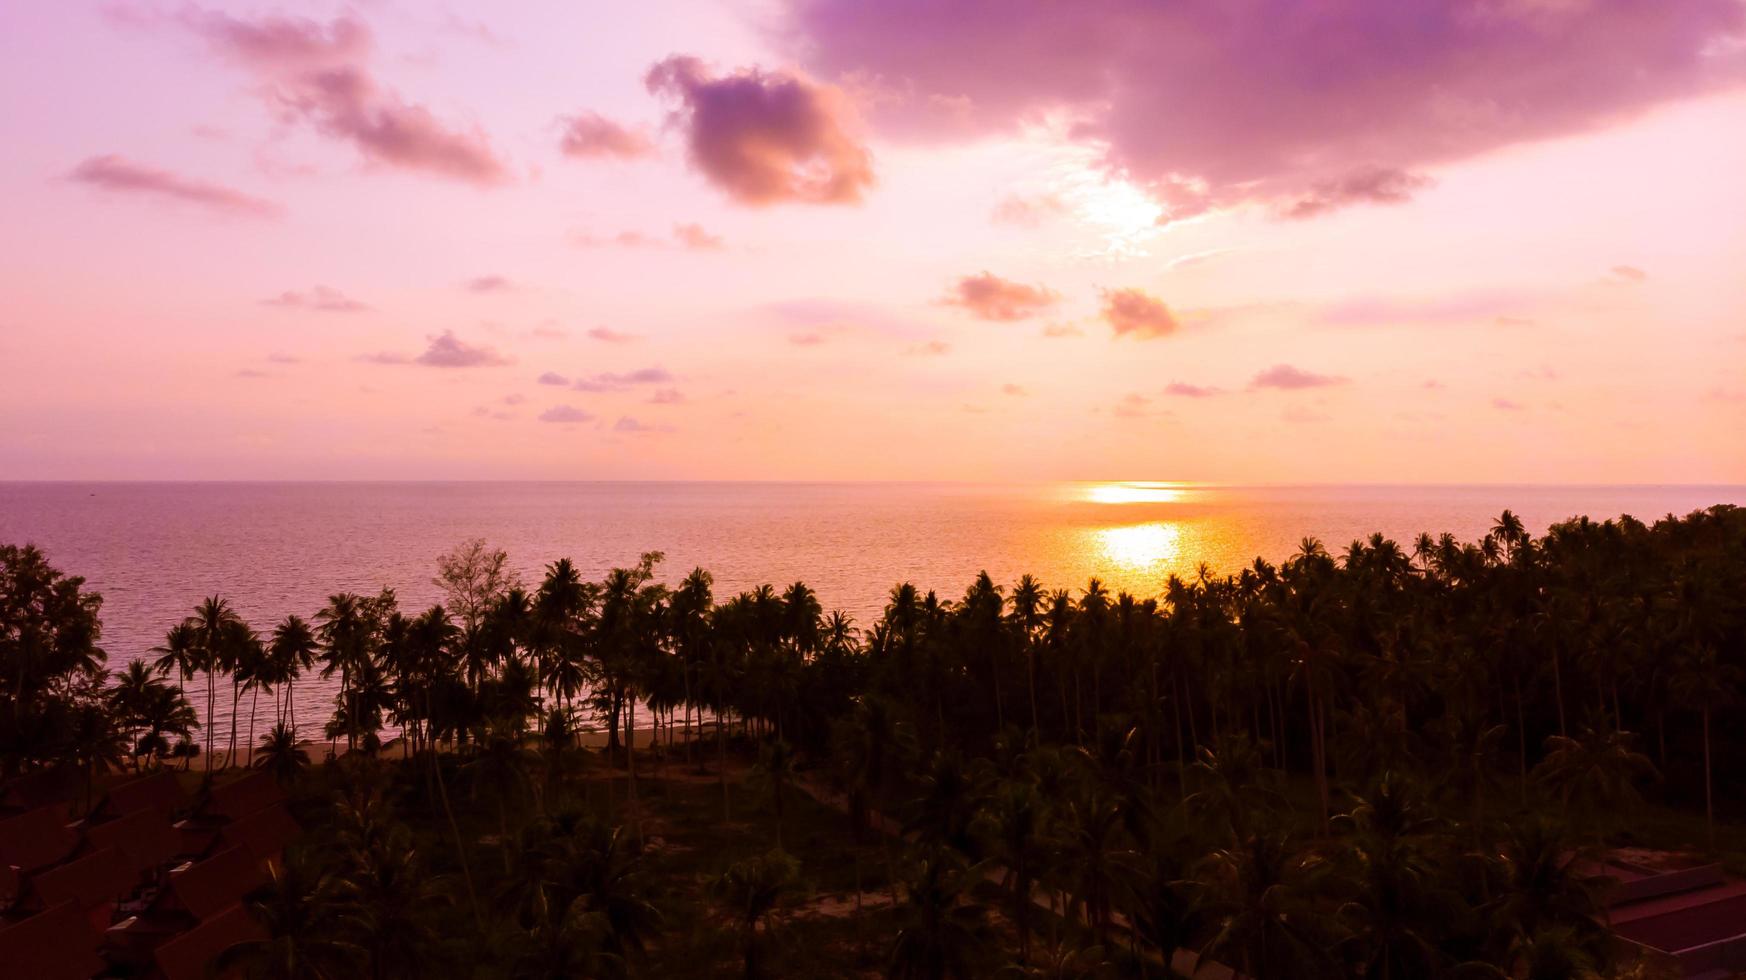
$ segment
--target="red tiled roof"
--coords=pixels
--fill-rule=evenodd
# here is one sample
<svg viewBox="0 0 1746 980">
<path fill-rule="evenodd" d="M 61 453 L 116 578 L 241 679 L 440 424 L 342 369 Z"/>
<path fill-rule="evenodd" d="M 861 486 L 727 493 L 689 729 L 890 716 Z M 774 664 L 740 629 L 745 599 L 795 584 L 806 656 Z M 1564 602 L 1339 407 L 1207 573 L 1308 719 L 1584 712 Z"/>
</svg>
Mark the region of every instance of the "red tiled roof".
<svg viewBox="0 0 1746 980">
<path fill-rule="evenodd" d="M 83 775 L 76 766 L 61 765 L 50 768 L 41 769 L 16 777 L 0 786 L 0 804 L 28 809 L 51 803 L 71 800 L 83 785 Z"/>
<path fill-rule="evenodd" d="M 167 980 L 206 980 L 208 966 L 227 949 L 238 943 L 266 938 L 266 931 L 239 905 L 234 905 L 209 918 L 193 929 L 157 947 L 154 955 Z"/>
<path fill-rule="evenodd" d="M 189 800 L 174 772 L 161 770 L 156 773 L 113 786 L 108 792 L 108 807 L 117 815 L 126 815 L 148 808 L 155 808 L 172 815 L 187 806 Z"/>
<path fill-rule="evenodd" d="M 121 851 L 136 874 L 167 864 L 181 851 L 181 839 L 163 812 L 155 808 L 147 808 L 89 828 L 86 836 L 95 847 L 114 847 Z"/>
<path fill-rule="evenodd" d="M 0 821 L 0 865 L 10 865 L 27 874 L 60 862 L 73 853 L 78 843 L 78 834 L 67 825 L 67 809 L 65 803 L 53 803 Z"/>
<path fill-rule="evenodd" d="M 0 931 L 0 972 L 9 977 L 28 978 L 32 980 L 86 980 L 107 966 L 96 952 L 96 945 L 84 913 L 76 902 L 64 902 Z"/>
<path fill-rule="evenodd" d="M 116 848 L 104 848 L 78 859 L 30 876 L 30 885 L 46 906 L 55 906 L 67 901 L 75 902 L 84 910 L 120 899 L 133 889 L 137 876 L 127 859 Z"/>
<path fill-rule="evenodd" d="M 277 858 L 286 846 L 302 832 L 300 826 L 282 805 L 273 805 L 227 824 L 220 833 L 225 846 L 243 846 L 256 858 L 262 860 Z"/>
<path fill-rule="evenodd" d="M 184 907 L 198 918 L 205 919 L 236 903 L 243 895 L 268 882 L 257 858 L 244 847 L 236 846 L 169 876 L 171 889 Z"/>
<path fill-rule="evenodd" d="M 287 798 L 274 777 L 266 771 L 258 770 L 231 781 L 216 784 L 212 787 L 205 812 L 234 820 L 251 814 L 266 807 L 282 802 Z"/>
</svg>

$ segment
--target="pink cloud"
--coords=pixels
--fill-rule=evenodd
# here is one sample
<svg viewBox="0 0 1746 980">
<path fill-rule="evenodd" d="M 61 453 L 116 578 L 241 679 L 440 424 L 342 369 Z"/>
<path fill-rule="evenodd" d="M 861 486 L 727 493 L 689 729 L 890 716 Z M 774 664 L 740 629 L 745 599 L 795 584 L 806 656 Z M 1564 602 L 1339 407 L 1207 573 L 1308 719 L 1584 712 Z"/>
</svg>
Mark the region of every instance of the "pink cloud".
<svg viewBox="0 0 1746 980">
<path fill-rule="evenodd" d="M 466 283 L 466 287 L 469 291 L 477 293 L 489 293 L 506 291 L 512 288 L 512 283 L 503 275 L 491 274 L 473 278 Z"/>
<path fill-rule="evenodd" d="M 1642 282 L 1648 280 L 1648 273 L 1640 268 L 1628 265 L 1616 265 L 1610 269 L 1611 276 L 1618 281 L 1634 283 Z"/>
<path fill-rule="evenodd" d="M 1164 390 L 1165 394 L 1179 397 L 1200 398 L 1212 397 L 1222 393 L 1222 389 L 1215 387 L 1203 386 L 1180 382 L 1171 382 Z"/>
<path fill-rule="evenodd" d="M 590 329 L 585 333 L 592 339 L 604 342 L 619 344 L 633 342 L 639 338 L 634 334 L 617 331 L 604 326 L 598 326 Z"/>
<path fill-rule="evenodd" d="M 222 55 L 267 81 L 272 101 L 287 118 L 304 120 L 324 135 L 351 144 L 366 159 L 389 166 L 427 172 L 481 184 L 493 184 L 507 180 L 507 172 L 481 131 L 459 131 L 443 124 L 425 107 L 408 102 L 378 84 L 366 64 L 372 47 L 369 29 L 359 20 L 342 16 L 326 26 L 303 18 L 268 17 L 251 21 L 219 12 L 189 8 L 179 20 Z"/>
<path fill-rule="evenodd" d="M 1074 324 L 1066 323 L 1051 323 L 1042 330 L 1042 337 L 1056 339 L 1084 336 L 1084 330 Z"/>
<path fill-rule="evenodd" d="M 979 274 L 962 277 L 955 285 L 952 296 L 946 302 L 962 307 L 979 319 L 1000 322 L 1009 322 L 1029 318 L 1054 304 L 1058 298 L 1056 293 L 1041 286 L 1034 286 L 1007 280 L 985 271 Z"/>
<path fill-rule="evenodd" d="M 910 346 L 903 352 L 909 356 L 940 356 L 949 352 L 951 348 L 949 343 L 937 339 Z"/>
<path fill-rule="evenodd" d="M 998 202 L 992 212 L 991 217 L 995 222 L 1023 227 L 1037 227 L 1049 219 L 1066 213 L 1068 209 L 1066 203 L 1058 195 L 1045 193 L 1031 196 L 1009 195 Z"/>
<path fill-rule="evenodd" d="M 674 388 L 664 388 L 656 391 L 646 400 L 651 404 L 667 405 L 680 404 L 685 401 L 684 395 L 678 390 Z"/>
<path fill-rule="evenodd" d="M 1102 315 L 1118 337 L 1130 335 L 1145 339 L 1163 337 L 1175 332 L 1179 325 L 1174 315 L 1163 302 L 1136 288 L 1105 290 Z"/>
<path fill-rule="evenodd" d="M 178 175 L 167 171 L 132 162 L 118 155 L 110 154 L 85 159 L 68 174 L 69 179 L 110 192 L 142 195 L 191 204 L 219 212 L 256 217 L 277 217 L 282 209 L 277 204 L 224 186 Z"/>
<path fill-rule="evenodd" d="M 542 412 L 538 417 L 541 422 L 568 424 L 586 422 L 596 418 L 593 414 L 581 409 L 568 405 L 556 405 Z"/>
<path fill-rule="evenodd" d="M 674 379 L 672 373 L 661 367 L 650 367 L 622 373 L 607 372 L 577 379 L 572 386 L 578 390 L 593 392 L 614 391 L 637 385 L 660 384 L 671 383 Z"/>
<path fill-rule="evenodd" d="M 691 165 L 737 202 L 750 205 L 796 202 L 819 204 L 857 203 L 874 181 L 868 150 L 850 135 L 845 123 L 846 105 L 835 90 L 786 73 L 749 69 L 713 77 L 697 58 L 675 55 L 653 66 L 645 77 L 649 91 L 678 101 L 671 121 L 685 133 Z"/>
<path fill-rule="evenodd" d="M 263 305 L 289 309 L 305 309 L 323 312 L 336 312 L 343 313 L 368 311 L 372 308 L 366 303 L 350 297 L 339 291 L 326 286 L 318 285 L 307 291 L 288 290 L 262 301 Z"/>
<path fill-rule="evenodd" d="M 1297 219 L 1311 218 L 1356 203 L 1398 204 L 1410 200 L 1414 193 L 1430 184 L 1429 178 L 1392 168 L 1371 166 L 1360 168 L 1338 178 L 1317 183 L 1309 193 L 1288 206 L 1283 212 L 1286 217 Z"/>
<path fill-rule="evenodd" d="M 674 225 L 673 232 L 674 239 L 685 248 L 705 251 L 722 249 L 725 243 L 720 236 L 712 234 L 696 223 L 683 223 Z"/>
<path fill-rule="evenodd" d="M 645 135 L 592 111 L 565 118 L 565 127 L 560 146 L 565 155 L 581 158 L 596 158 L 607 157 L 629 159 L 647 156 L 653 153 L 655 144 Z"/>
<path fill-rule="evenodd" d="M 821 345 L 825 342 L 825 338 L 821 334 L 815 333 L 800 334 L 792 335 L 788 338 L 788 342 L 796 346 L 816 346 Z"/>
<path fill-rule="evenodd" d="M 1526 409 L 1523 404 L 1507 398 L 1498 397 L 1491 400 L 1492 407 L 1501 411 L 1517 412 Z"/>
<path fill-rule="evenodd" d="M 1025 397 L 1029 395 L 1029 391 L 1024 387 L 1015 383 L 1006 383 L 1001 386 L 1001 390 L 1003 394 L 1014 397 Z"/>
<path fill-rule="evenodd" d="M 363 356 L 360 360 L 381 364 L 413 364 L 441 368 L 462 368 L 500 366 L 514 362 L 491 347 L 469 344 L 457 338 L 451 330 L 432 337 L 426 350 L 415 357 L 389 352 Z"/>
<path fill-rule="evenodd" d="M 1349 379 L 1339 376 L 1314 373 L 1300 369 L 1288 364 L 1278 364 L 1257 374 L 1250 384 L 1251 389 L 1265 389 L 1296 390 L 1343 385 L 1349 383 Z"/>
<path fill-rule="evenodd" d="M 897 136 L 957 139 L 1013 130 L 1049 111 L 1074 118 L 1074 136 L 1102 149 L 1104 165 L 1146 184 L 1177 216 L 1245 200 L 1297 201 L 1376 169 L 1408 173 L 1516 143 L 1595 129 L 1660 103 L 1735 83 L 1746 66 L 1746 49 L 1730 42 L 1746 22 L 1746 9 L 1736 0 L 1579 0 L 1473 0 L 1438 3 L 1356 0 L 1309 4 L 1278 0 L 1105 0 L 1077 3 L 992 3 L 985 0 L 791 0 L 786 35 L 794 52 L 824 77 L 860 81 L 876 123 Z M 1320 198 L 1326 207 L 1375 196 L 1337 194 Z"/>
<path fill-rule="evenodd" d="M 550 386 L 569 386 L 571 382 L 567 377 L 555 372 L 547 371 L 538 376 L 537 383 Z"/>
<path fill-rule="evenodd" d="M 622 415 L 613 426 L 613 431 L 618 433 L 633 434 L 639 434 L 669 432 L 673 431 L 671 426 L 665 425 L 654 425 L 642 422 L 632 417 Z"/>
</svg>

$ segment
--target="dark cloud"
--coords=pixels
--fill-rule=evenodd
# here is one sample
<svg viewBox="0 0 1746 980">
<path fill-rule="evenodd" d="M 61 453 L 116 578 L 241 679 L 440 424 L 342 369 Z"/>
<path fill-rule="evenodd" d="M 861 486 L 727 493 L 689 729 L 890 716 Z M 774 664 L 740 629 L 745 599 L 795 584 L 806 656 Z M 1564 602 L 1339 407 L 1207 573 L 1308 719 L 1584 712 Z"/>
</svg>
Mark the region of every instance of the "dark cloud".
<svg viewBox="0 0 1746 980">
<path fill-rule="evenodd" d="M 68 174 L 69 179 L 110 192 L 146 196 L 194 205 L 217 212 L 254 217 L 277 217 L 282 209 L 277 204 L 224 186 L 183 176 L 129 161 L 118 155 L 109 154 L 85 159 Z"/>
<path fill-rule="evenodd" d="M 822 204 L 857 203 L 874 181 L 869 151 L 850 135 L 844 121 L 846 106 L 833 90 L 789 74 L 752 68 L 714 77 L 697 58 L 675 55 L 651 67 L 645 80 L 650 91 L 679 103 L 671 121 L 685 134 L 690 161 L 705 177 L 741 204 L 755 205 L 791 202 Z"/>
<path fill-rule="evenodd" d="M 1100 150 L 1105 166 L 1148 187 L 1177 216 L 1254 199 L 1288 207 L 1367 170 L 1413 173 L 1509 145 L 1596 129 L 1655 105 L 1739 82 L 1746 64 L 1746 48 L 1738 44 L 1746 9 L 1738 0 L 1463 0 L 1454 3 L 1347 0 L 1310 4 L 1273 0 L 1098 0 L 1076 3 L 1001 3 L 984 0 L 790 0 L 785 36 L 792 52 L 820 74 L 858 87 L 876 123 L 892 135 L 923 139 L 964 139 L 1017 130 L 1048 112 L 1074 120 L 1073 136 Z"/>
<path fill-rule="evenodd" d="M 961 278 L 955 285 L 949 303 L 962 307 L 979 319 L 1000 322 L 1010 322 L 1029 318 L 1053 305 L 1058 299 L 1058 295 L 1046 288 L 1007 280 L 986 271 Z"/>
<path fill-rule="evenodd" d="M 1102 317 L 1112 328 L 1116 337 L 1129 336 L 1145 339 L 1164 337 L 1174 333 L 1179 327 L 1177 319 L 1163 302 L 1136 288 L 1105 290 Z"/>
</svg>

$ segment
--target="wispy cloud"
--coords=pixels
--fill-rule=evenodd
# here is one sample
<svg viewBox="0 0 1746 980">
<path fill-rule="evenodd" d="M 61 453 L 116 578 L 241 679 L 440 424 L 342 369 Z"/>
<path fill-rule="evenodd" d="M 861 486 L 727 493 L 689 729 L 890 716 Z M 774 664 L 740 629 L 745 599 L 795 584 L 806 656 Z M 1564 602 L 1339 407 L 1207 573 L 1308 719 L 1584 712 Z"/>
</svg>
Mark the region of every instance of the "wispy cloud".
<svg viewBox="0 0 1746 980">
<path fill-rule="evenodd" d="M 509 291 L 514 287 L 511 281 L 504 276 L 496 274 L 489 274 L 470 279 L 465 285 L 466 290 L 477 293 L 491 293 Z"/>
<path fill-rule="evenodd" d="M 372 309 L 368 304 L 348 296 L 338 290 L 326 286 L 318 285 L 306 291 L 289 290 L 261 301 L 263 305 L 288 309 L 304 309 L 323 312 L 344 313 L 364 312 Z"/>
<path fill-rule="evenodd" d="M 68 175 L 70 180 L 114 193 L 139 195 L 194 205 L 209 210 L 228 214 L 262 218 L 276 217 L 283 211 L 278 204 L 222 185 L 183 176 L 127 160 L 119 155 L 110 154 L 88 158 L 75 167 Z"/>
<path fill-rule="evenodd" d="M 589 329 L 586 333 L 589 338 L 606 343 L 621 344 L 633 342 L 639 339 L 638 335 L 619 331 L 603 326 L 599 326 Z"/>
<path fill-rule="evenodd" d="M 1172 396 L 1194 398 L 1198 399 L 1216 396 L 1223 393 L 1222 389 L 1215 387 L 1198 385 L 1182 382 L 1172 382 L 1164 390 L 1165 394 Z"/>
<path fill-rule="evenodd" d="M 632 386 L 670 383 L 675 379 L 670 372 L 660 367 L 649 367 L 623 373 L 607 372 L 577 379 L 571 386 L 577 390 L 593 392 L 601 392 L 621 390 Z"/>
<path fill-rule="evenodd" d="M 564 127 L 560 148 L 565 155 L 578 158 L 604 158 L 633 159 L 652 155 L 656 147 L 646 133 L 629 127 L 594 112 L 584 112 L 563 119 Z"/>
</svg>

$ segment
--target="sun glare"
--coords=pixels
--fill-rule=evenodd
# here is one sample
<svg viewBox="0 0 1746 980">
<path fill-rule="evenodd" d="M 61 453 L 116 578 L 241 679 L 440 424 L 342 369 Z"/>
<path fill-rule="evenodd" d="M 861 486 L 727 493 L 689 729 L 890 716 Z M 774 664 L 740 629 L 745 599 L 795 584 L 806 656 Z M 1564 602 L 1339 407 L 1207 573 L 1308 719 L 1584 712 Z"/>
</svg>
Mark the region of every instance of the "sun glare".
<svg viewBox="0 0 1746 980">
<path fill-rule="evenodd" d="M 1142 482 L 1138 483 L 1114 483 L 1094 485 L 1086 488 L 1084 500 L 1100 504 L 1124 504 L 1169 503 L 1181 501 L 1184 497 L 1184 487 L 1176 484 Z"/>
</svg>

